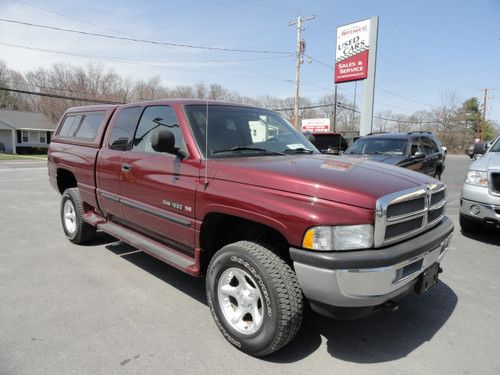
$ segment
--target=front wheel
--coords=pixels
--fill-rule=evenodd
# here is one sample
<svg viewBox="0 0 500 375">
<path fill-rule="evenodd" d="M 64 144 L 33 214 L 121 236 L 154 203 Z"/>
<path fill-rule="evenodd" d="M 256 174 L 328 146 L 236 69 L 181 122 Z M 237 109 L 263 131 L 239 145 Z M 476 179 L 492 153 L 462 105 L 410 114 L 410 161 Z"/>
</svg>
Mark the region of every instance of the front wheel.
<svg viewBox="0 0 500 375">
<path fill-rule="evenodd" d="M 248 241 L 240 241 L 224 247 L 214 255 L 207 270 L 206 283 L 206 293 L 211 312 L 219 330 L 230 343 L 245 353 L 258 357 L 266 356 L 283 347 L 294 338 L 300 327 L 303 313 L 303 296 L 294 271 L 276 254 L 264 246 Z"/>
</svg>

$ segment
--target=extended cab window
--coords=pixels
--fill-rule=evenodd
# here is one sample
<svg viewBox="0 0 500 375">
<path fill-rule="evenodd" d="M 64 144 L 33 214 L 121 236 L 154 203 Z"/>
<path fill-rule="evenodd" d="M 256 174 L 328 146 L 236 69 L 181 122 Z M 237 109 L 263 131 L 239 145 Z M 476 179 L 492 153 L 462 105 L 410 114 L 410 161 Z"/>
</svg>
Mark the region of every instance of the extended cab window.
<svg viewBox="0 0 500 375">
<path fill-rule="evenodd" d="M 77 140 L 92 141 L 96 138 L 99 129 L 105 116 L 105 112 L 102 111 L 87 113 L 73 114 L 66 117 L 58 134 L 59 136 L 67 138 L 73 138 Z"/>
<path fill-rule="evenodd" d="M 133 135 L 138 122 L 142 112 L 142 107 L 129 107 L 121 110 L 118 116 L 111 133 L 109 141 L 109 148 L 117 150 L 125 150 L 129 149 L 132 143 Z"/>
<path fill-rule="evenodd" d="M 73 136 L 81 121 L 82 117 L 81 115 L 68 115 L 64 120 L 60 130 L 59 129 L 58 135 L 62 137 L 73 137 Z"/>
<path fill-rule="evenodd" d="M 180 127 L 175 113 L 171 107 L 167 106 L 149 106 L 144 111 L 136 131 L 133 142 L 132 151 L 154 153 L 158 153 L 151 147 L 151 136 L 156 129 L 165 128 L 169 130 L 174 134 L 175 140 L 175 147 L 180 150 L 185 151 L 186 148 Z"/>
</svg>

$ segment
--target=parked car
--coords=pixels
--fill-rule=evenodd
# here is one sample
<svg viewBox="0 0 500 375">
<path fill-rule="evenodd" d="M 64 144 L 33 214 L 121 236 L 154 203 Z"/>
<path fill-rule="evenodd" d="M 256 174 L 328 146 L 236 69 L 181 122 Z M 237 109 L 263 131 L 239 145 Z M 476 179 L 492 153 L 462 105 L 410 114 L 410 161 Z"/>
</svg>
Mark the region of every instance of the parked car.
<svg viewBox="0 0 500 375">
<path fill-rule="evenodd" d="M 498 226 L 500 225 L 500 136 L 482 157 L 472 163 L 467 172 L 465 182 L 462 188 L 460 206 L 460 225 L 463 231 L 467 232 L 476 233 L 480 231 L 485 223 L 492 223 Z"/>
<path fill-rule="evenodd" d="M 191 275 L 205 278 L 207 302 L 217 326 L 225 338 L 238 349 L 255 356 L 265 356 L 281 348 L 293 339 L 300 327 L 306 301 L 316 311 L 331 317 L 354 318 L 397 308 L 397 299 L 411 292 L 424 293 L 436 283 L 453 229 L 453 223 L 445 216 L 446 186 L 429 177 L 407 170 L 365 160 L 349 160 L 322 154 L 277 113 L 260 108 L 224 103 L 185 99 L 153 101 L 129 104 L 70 108 L 63 116 L 51 143 L 48 158 L 50 184 L 62 195 L 60 213 L 63 230 L 69 241 L 78 244 L 91 241 L 99 229 Z M 159 315 L 165 308 L 158 306 Z"/>
<path fill-rule="evenodd" d="M 321 153 L 328 154 L 339 155 L 347 149 L 348 145 L 346 139 L 340 133 L 332 132 L 308 132 L 306 135 L 311 140 L 315 146 Z"/>
<path fill-rule="evenodd" d="M 344 152 L 344 156 L 355 157 L 361 157 L 383 163 L 397 166 L 409 169 L 435 177 L 440 178 L 445 169 L 445 162 L 446 156 L 442 149 L 442 145 L 434 134 L 429 132 L 410 132 L 408 133 L 379 133 L 361 137 Z"/>
</svg>

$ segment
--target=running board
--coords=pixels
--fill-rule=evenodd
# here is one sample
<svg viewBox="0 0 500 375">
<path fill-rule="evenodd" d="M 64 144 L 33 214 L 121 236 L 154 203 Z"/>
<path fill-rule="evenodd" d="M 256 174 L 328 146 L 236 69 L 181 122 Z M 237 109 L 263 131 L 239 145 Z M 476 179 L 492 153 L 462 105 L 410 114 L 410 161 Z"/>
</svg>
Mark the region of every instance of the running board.
<svg viewBox="0 0 500 375">
<path fill-rule="evenodd" d="M 188 273 L 192 274 L 192 270 L 195 265 L 195 260 L 167 246 L 157 242 L 151 239 L 119 225 L 111 222 L 107 222 L 97 224 L 97 228 L 140 250 L 165 262 Z"/>
</svg>

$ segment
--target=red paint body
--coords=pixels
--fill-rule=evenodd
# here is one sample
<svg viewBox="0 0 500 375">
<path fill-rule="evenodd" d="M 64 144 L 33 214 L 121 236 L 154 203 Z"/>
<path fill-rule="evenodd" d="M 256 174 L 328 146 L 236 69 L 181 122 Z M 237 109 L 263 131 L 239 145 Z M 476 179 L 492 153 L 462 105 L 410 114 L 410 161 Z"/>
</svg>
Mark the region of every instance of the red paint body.
<svg viewBox="0 0 500 375">
<path fill-rule="evenodd" d="M 399 168 L 372 162 L 317 154 L 249 157 L 217 159 L 208 159 L 207 185 L 205 179 L 207 163 L 199 151 L 184 111 L 184 105 L 207 103 L 194 100 L 165 100 L 117 106 L 91 106 L 71 109 L 65 114 L 86 111 L 107 110 L 95 141 L 86 143 L 65 140 L 56 133 L 49 148 L 49 174 L 52 185 L 58 190 L 58 175 L 63 170 L 73 173 L 85 204 L 86 214 L 100 220 L 119 223 L 170 245 L 183 256 L 195 260 L 195 265 L 183 270 L 197 276 L 200 272 L 200 252 L 204 251 L 200 245 L 201 226 L 208 214 L 215 213 L 225 214 L 253 221 L 270 227 L 282 234 L 290 246 L 300 247 L 304 233 L 310 227 L 320 225 L 359 224 L 373 223 L 375 202 L 380 196 L 434 181 L 427 176 Z M 136 152 L 111 150 L 108 146 L 108 140 L 118 114 L 123 108 L 166 104 L 174 109 L 190 156 L 184 159 L 168 154 L 161 155 Z M 132 167 L 129 173 L 123 173 L 120 168 L 124 162 Z M 183 208 L 169 206 L 168 201 L 182 204 Z M 113 200 L 114 198 L 128 200 L 128 206 Z M 141 205 L 142 210 L 134 209 L 134 204 Z M 151 215 L 147 210 L 155 211 L 157 215 Z M 167 221 L 162 215 L 169 216 Z"/>
</svg>

